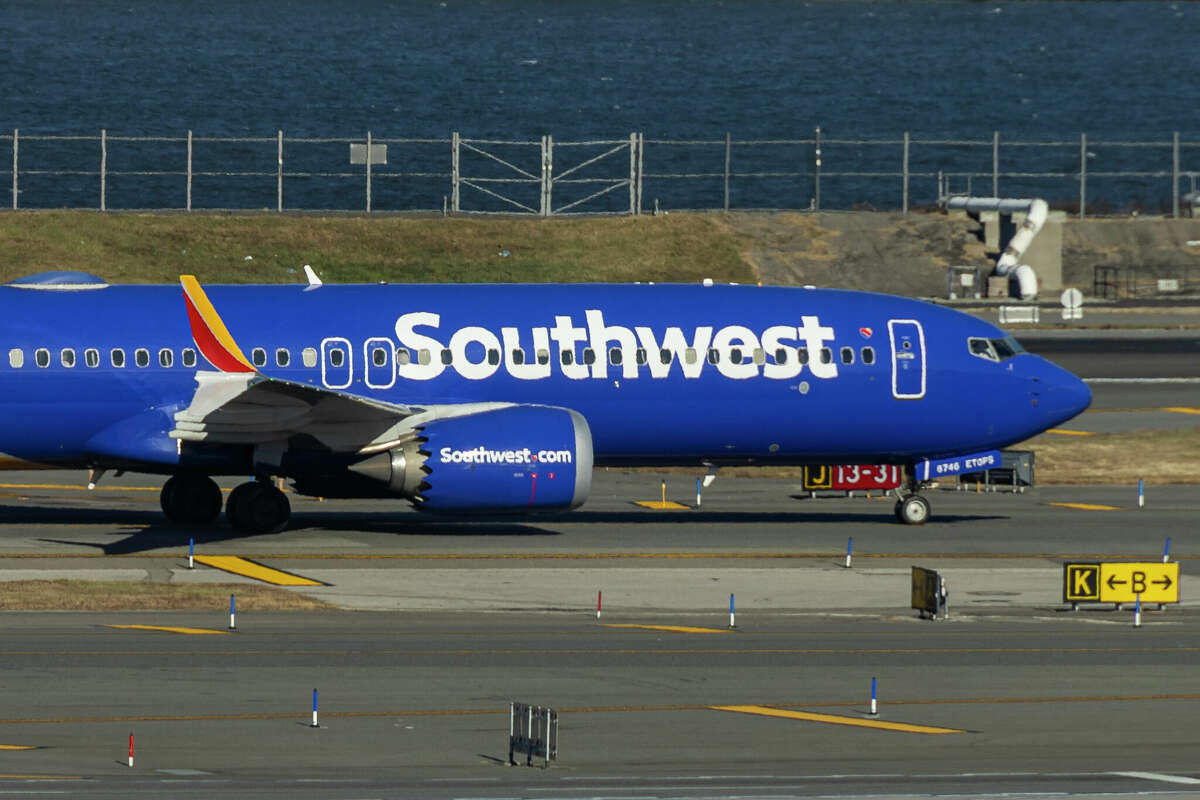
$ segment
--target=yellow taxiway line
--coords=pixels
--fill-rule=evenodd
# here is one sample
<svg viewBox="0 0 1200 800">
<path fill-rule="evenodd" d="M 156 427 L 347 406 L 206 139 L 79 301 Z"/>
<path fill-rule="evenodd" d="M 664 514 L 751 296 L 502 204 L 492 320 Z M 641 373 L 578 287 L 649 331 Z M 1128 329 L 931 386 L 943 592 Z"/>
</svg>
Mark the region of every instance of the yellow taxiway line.
<svg viewBox="0 0 1200 800">
<path fill-rule="evenodd" d="M 228 632 L 223 630 L 173 626 L 159 626 L 135 624 L 109 624 L 104 627 L 118 629 L 156 631 L 190 635 L 223 635 Z"/>
<path fill-rule="evenodd" d="M 196 555 L 194 561 L 216 569 L 254 579 L 262 582 L 280 586 L 324 586 L 324 583 L 287 572 L 271 568 L 248 559 L 234 556 L 214 556 Z"/>
<path fill-rule="evenodd" d="M 634 504 L 641 507 L 656 510 L 690 510 L 690 506 L 685 505 L 672 501 L 635 501 Z"/>
<path fill-rule="evenodd" d="M 0 744 L 0 751 L 20 751 L 41 749 L 37 746 L 31 745 L 22 745 Z"/>
<path fill-rule="evenodd" d="M 732 632 L 727 629 L 716 629 L 703 627 L 641 624 L 603 624 L 603 627 L 612 628 L 649 630 L 681 633 L 704 634 L 726 634 Z"/>
<path fill-rule="evenodd" d="M 945 728 L 854 717 L 787 710 L 758 705 L 734 705 L 730 706 L 710 706 L 715 710 L 831 724 L 921 734 L 960 734 L 968 732 L 960 729 Z"/>
<path fill-rule="evenodd" d="M 1094 432 L 1052 428 L 1045 431 L 1045 434 L 1075 436 L 1091 436 L 1096 434 Z"/>
<path fill-rule="evenodd" d="M 1050 502 L 1046 504 L 1051 506 L 1084 511 L 1115 511 L 1124 510 L 1120 507 L 1107 505 L 1083 503 L 1065 502 Z"/>
</svg>

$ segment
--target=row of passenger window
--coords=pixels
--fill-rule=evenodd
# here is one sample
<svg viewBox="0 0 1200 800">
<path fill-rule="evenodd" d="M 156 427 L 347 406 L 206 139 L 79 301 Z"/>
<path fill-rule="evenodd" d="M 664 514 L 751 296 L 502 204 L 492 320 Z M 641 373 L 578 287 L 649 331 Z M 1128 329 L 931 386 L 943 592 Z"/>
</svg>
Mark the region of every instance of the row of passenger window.
<svg viewBox="0 0 1200 800">
<path fill-rule="evenodd" d="M 759 347 L 748 352 L 741 348 L 729 348 L 727 356 L 730 364 L 752 363 L 759 365 L 766 363 L 767 353 Z M 807 347 L 794 348 L 779 348 L 774 351 L 774 364 L 789 364 L 794 357 L 802 364 L 809 363 L 810 356 Z M 71 347 L 59 350 L 58 359 L 62 367 L 73 368 L 77 363 L 76 350 Z M 133 363 L 139 368 L 149 367 L 152 352 L 144 347 L 133 350 Z M 108 355 L 109 365 L 123 369 L 126 365 L 126 351 L 122 348 L 112 348 Z M 90 368 L 100 367 L 101 355 L 99 349 L 90 348 L 83 350 L 83 364 Z M 53 353 L 45 347 L 34 350 L 34 363 L 41 368 L 50 367 Z M 168 368 L 175 365 L 175 352 L 168 347 L 157 351 L 158 366 Z M 387 348 L 374 347 L 370 356 L 373 366 L 386 367 L 389 353 Z M 330 367 L 340 368 L 345 365 L 346 352 L 339 348 L 331 348 L 328 353 Z M 180 364 L 186 368 L 194 368 L 198 362 L 194 348 L 184 348 L 180 354 Z M 20 369 L 25 364 L 25 353 L 20 347 L 9 350 L 9 366 Z M 251 352 L 251 361 L 255 367 L 267 366 L 267 350 L 255 347 Z M 290 350 L 277 347 L 274 360 L 277 367 L 288 367 L 291 362 Z M 840 347 L 840 363 L 847 365 L 855 364 L 856 352 L 851 346 Z M 302 350 L 302 361 L 305 367 L 316 367 L 318 353 L 313 347 Z M 857 355 L 864 365 L 875 364 L 875 352 L 871 346 L 861 347 Z M 406 348 L 398 348 L 394 354 L 399 365 L 413 363 L 413 352 Z M 620 366 L 624 361 L 624 350 L 612 347 L 608 352 L 609 365 Z M 590 365 L 596 362 L 596 352 L 591 348 L 583 348 L 580 364 Z M 534 357 L 538 365 L 549 365 L 551 356 L 547 349 L 537 349 Z M 722 353 L 718 348 L 709 348 L 706 355 L 708 363 L 715 365 L 721 363 Z M 640 366 L 648 363 L 649 355 L 645 347 L 634 350 L 635 363 Z M 416 350 L 416 362 L 427 366 L 432 360 L 431 350 Z M 511 352 L 513 365 L 526 364 L 526 352 L 518 347 Z M 659 351 L 660 364 L 669 365 L 674 357 L 674 350 L 664 348 Z M 500 364 L 501 352 L 490 348 L 486 353 L 487 363 L 494 366 Z M 689 364 L 696 364 L 699 356 L 695 348 L 686 348 L 682 359 Z M 575 363 L 574 350 L 562 350 L 560 356 L 562 365 L 569 366 Z M 822 364 L 833 363 L 832 348 L 822 347 L 818 356 Z M 442 365 L 453 364 L 453 352 L 448 348 L 440 351 L 439 356 Z"/>
<path fill-rule="evenodd" d="M 63 367 L 74 368 L 78 362 L 76 349 L 63 347 L 58 353 L 58 363 Z M 117 368 L 124 368 L 127 364 L 126 351 L 122 348 L 114 348 L 108 351 L 108 365 Z M 83 350 L 82 359 L 85 367 L 98 368 L 101 362 L 101 352 L 93 347 Z M 144 348 L 138 348 L 133 351 L 133 364 L 142 368 L 150 366 L 152 357 L 151 350 Z M 34 364 L 41 368 L 49 367 L 53 359 L 52 352 L 46 348 L 39 348 L 34 351 Z M 175 365 L 175 351 L 169 348 L 157 350 L 157 362 L 160 367 L 169 368 Z M 197 364 L 197 354 L 193 348 L 184 348 L 180 353 L 179 363 L 186 368 L 195 368 Z M 9 365 L 13 368 L 22 368 L 25 363 L 25 353 L 20 347 L 9 350 Z M 267 366 L 267 351 L 262 348 L 253 348 L 250 361 L 257 367 Z M 286 368 L 290 363 L 290 351 L 284 347 L 275 350 L 275 365 Z M 306 367 L 315 367 L 317 363 L 317 351 L 313 348 L 306 348 L 301 355 Z"/>
<path fill-rule="evenodd" d="M 733 364 L 753 363 L 759 365 L 766 363 L 767 353 L 759 347 L 748 352 L 741 348 L 729 348 L 728 361 Z M 774 364 L 787 364 L 795 357 L 801 364 L 808 364 L 810 357 L 807 347 L 794 348 L 779 348 L 774 351 Z M 380 346 L 371 351 L 372 364 L 379 367 L 387 365 L 388 351 Z M 857 353 L 863 365 L 875 364 L 875 353 L 873 347 L 865 346 Z M 620 348 L 610 348 L 608 352 L 608 363 L 614 366 L 623 365 L 624 351 Z M 841 363 L 848 365 L 855 363 L 856 355 L 854 348 L 847 346 L 840 348 Z M 413 354 L 407 348 L 399 348 L 396 352 L 397 364 L 412 364 Z M 635 363 L 640 366 L 648 364 L 649 354 L 645 348 L 636 348 L 634 352 Z M 596 362 L 596 352 L 591 348 L 583 348 L 580 363 L 590 365 Z M 708 363 L 715 365 L 721 363 L 722 351 L 716 348 L 709 348 L 706 355 Z M 432 360 L 431 350 L 423 349 L 416 351 L 416 362 L 427 366 Z M 490 348 L 485 354 L 488 365 L 500 365 L 501 352 Z M 519 365 L 526 364 L 526 353 L 522 348 L 512 350 L 512 364 Z M 566 367 L 576 362 L 574 350 L 563 350 L 560 354 L 561 363 Z M 544 348 L 535 352 L 536 364 L 543 365 L 550 363 L 550 352 Z M 686 348 L 682 359 L 689 364 L 695 364 L 700 356 L 694 348 Z M 671 364 L 675 353 L 667 347 L 659 351 L 660 364 Z M 449 348 L 440 350 L 439 357 L 443 365 L 453 364 L 453 352 Z M 823 347 L 819 353 L 820 363 L 833 363 L 832 348 Z M 330 364 L 335 367 L 342 366 L 344 357 L 339 350 L 330 353 Z"/>
</svg>

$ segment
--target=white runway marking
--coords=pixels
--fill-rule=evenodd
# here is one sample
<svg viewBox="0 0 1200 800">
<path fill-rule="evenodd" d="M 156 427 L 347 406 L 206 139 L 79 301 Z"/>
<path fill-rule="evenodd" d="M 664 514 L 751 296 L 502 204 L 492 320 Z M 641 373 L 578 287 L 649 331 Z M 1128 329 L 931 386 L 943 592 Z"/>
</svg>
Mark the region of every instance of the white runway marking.
<svg viewBox="0 0 1200 800">
<path fill-rule="evenodd" d="M 1200 785 L 1200 779 L 1166 774 L 1146 772 L 1128 771 L 1122 772 L 1113 772 L 1112 774 L 1127 777 L 1172 783 L 1196 785 Z"/>
</svg>

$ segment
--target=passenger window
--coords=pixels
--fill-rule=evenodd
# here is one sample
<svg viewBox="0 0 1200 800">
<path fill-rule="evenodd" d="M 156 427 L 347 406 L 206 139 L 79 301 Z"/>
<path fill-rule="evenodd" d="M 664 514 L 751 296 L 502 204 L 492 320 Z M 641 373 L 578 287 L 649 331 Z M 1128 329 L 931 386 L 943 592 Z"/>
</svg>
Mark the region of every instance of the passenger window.
<svg viewBox="0 0 1200 800">
<path fill-rule="evenodd" d="M 18 348 L 14 348 L 9 351 L 9 359 L 10 367 L 15 368 L 22 368 L 24 363 L 24 357 L 23 350 Z"/>
<path fill-rule="evenodd" d="M 305 367 L 312 368 L 316 366 L 317 362 L 317 351 L 312 347 L 302 349 L 302 362 Z"/>
<path fill-rule="evenodd" d="M 875 353 L 873 347 L 869 346 L 861 347 L 861 360 L 864 365 L 871 365 L 875 363 Z"/>
<path fill-rule="evenodd" d="M 125 353 L 123 349 L 119 348 L 115 348 L 110 351 L 110 361 L 112 366 L 116 368 L 124 368 L 125 364 Z"/>
<path fill-rule="evenodd" d="M 591 365 L 595 363 L 596 358 L 594 350 L 590 348 L 584 348 L 582 356 L 583 356 L 583 364 L 587 365 Z"/>
<path fill-rule="evenodd" d="M 143 368 L 147 367 L 150 362 L 150 355 L 148 350 L 144 348 L 139 348 L 135 350 L 135 362 L 138 367 Z"/>
<path fill-rule="evenodd" d="M 184 348 L 181 353 L 181 362 L 184 367 L 188 368 L 192 368 L 196 366 L 196 351 L 191 348 Z"/>
<path fill-rule="evenodd" d="M 698 354 L 695 348 L 690 347 L 685 350 L 685 361 L 689 364 L 695 364 L 698 360 Z"/>
<path fill-rule="evenodd" d="M 743 351 L 739 348 L 730 348 L 730 363 L 732 364 L 739 365 L 743 363 Z"/>
<path fill-rule="evenodd" d="M 820 359 L 821 363 L 826 364 L 832 363 L 832 352 L 830 348 L 826 347 L 822 347 L 820 351 Z"/>
<path fill-rule="evenodd" d="M 669 365 L 672 361 L 672 350 L 665 348 L 660 349 L 660 363 L 665 365 Z"/>
<path fill-rule="evenodd" d="M 423 366 L 431 365 L 432 361 L 432 352 L 428 349 L 422 349 L 418 351 L 418 363 Z"/>
<path fill-rule="evenodd" d="M 495 366 L 500 365 L 501 358 L 500 351 L 496 349 L 488 349 L 486 356 L 488 365 Z"/>
<path fill-rule="evenodd" d="M 282 367 L 287 367 L 290 363 L 290 353 L 288 349 L 284 348 L 277 348 L 275 354 L 275 358 L 277 366 Z"/>
<path fill-rule="evenodd" d="M 401 347 L 396 350 L 395 358 L 398 365 L 406 365 L 411 363 L 411 353 L 407 348 Z"/>
<path fill-rule="evenodd" d="M 855 357 L 854 348 L 847 346 L 841 348 L 841 360 L 843 364 L 850 365 L 854 363 Z"/>
<path fill-rule="evenodd" d="M 540 349 L 536 351 L 537 363 L 540 365 L 546 365 L 550 363 L 550 354 L 548 350 L 544 349 Z"/>
<path fill-rule="evenodd" d="M 447 348 L 441 350 L 440 358 L 442 365 L 452 365 L 453 355 L 451 350 Z"/>
<path fill-rule="evenodd" d="M 95 368 L 99 366 L 100 358 L 98 350 L 93 348 L 85 349 L 84 356 L 84 361 L 86 366 L 90 368 Z"/>
<path fill-rule="evenodd" d="M 797 348 L 799 363 L 802 365 L 807 365 L 809 362 L 809 354 L 807 348 L 803 347 Z"/>
<path fill-rule="evenodd" d="M 648 364 L 648 354 L 646 348 L 637 348 L 635 352 L 635 361 L 639 366 Z"/>
<path fill-rule="evenodd" d="M 785 348 L 778 348 L 775 352 L 775 363 L 782 365 L 787 364 L 788 360 L 788 350 Z"/>
<path fill-rule="evenodd" d="M 571 350 L 562 350 L 560 356 L 561 364 L 568 367 L 574 363 L 574 352 Z"/>
<path fill-rule="evenodd" d="M 50 353 L 48 349 L 40 348 L 35 351 L 35 362 L 39 368 L 45 368 L 49 366 L 50 362 Z"/>
<path fill-rule="evenodd" d="M 344 363 L 345 354 L 341 349 L 333 348 L 328 350 L 329 365 L 335 368 L 340 368 Z"/>
<path fill-rule="evenodd" d="M 752 359 L 753 363 L 760 366 L 764 364 L 766 360 L 765 351 L 761 348 L 755 348 L 752 352 Z"/>
<path fill-rule="evenodd" d="M 372 355 L 371 355 L 373 366 L 382 367 L 387 365 L 388 357 L 388 350 L 381 347 L 372 348 Z"/>
<path fill-rule="evenodd" d="M 72 368 L 76 365 L 76 355 L 74 349 L 67 348 L 60 351 L 60 362 L 63 367 Z"/>
<path fill-rule="evenodd" d="M 709 348 L 707 356 L 708 363 L 715 365 L 718 364 L 720 359 L 719 352 L 716 348 Z"/>
<path fill-rule="evenodd" d="M 172 367 L 173 363 L 173 350 L 164 348 L 159 350 L 159 363 L 161 367 L 168 368 Z"/>
<path fill-rule="evenodd" d="M 525 362 L 525 355 L 523 349 L 519 348 L 514 348 L 511 352 L 511 357 L 513 365 L 523 365 Z"/>
<path fill-rule="evenodd" d="M 265 366 L 267 359 L 265 348 L 254 348 L 252 351 L 251 358 L 252 364 L 257 367 Z"/>
<path fill-rule="evenodd" d="M 610 348 L 608 354 L 610 365 L 617 366 L 621 365 L 623 360 L 623 351 L 619 348 Z"/>
</svg>

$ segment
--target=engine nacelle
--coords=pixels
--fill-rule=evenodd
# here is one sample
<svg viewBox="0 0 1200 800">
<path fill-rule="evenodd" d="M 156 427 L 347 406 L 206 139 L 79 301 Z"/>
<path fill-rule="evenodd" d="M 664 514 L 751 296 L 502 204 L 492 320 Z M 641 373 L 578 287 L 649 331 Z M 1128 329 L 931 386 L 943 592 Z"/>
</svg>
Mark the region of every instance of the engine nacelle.
<svg viewBox="0 0 1200 800">
<path fill-rule="evenodd" d="M 400 448 L 381 453 L 350 466 L 351 471 L 384 484 L 390 492 L 411 498 L 419 508 L 438 511 L 537 510 L 578 507 L 585 501 L 590 490 L 593 463 L 592 440 L 585 418 L 573 410 L 546 406 L 520 405 L 463 416 L 436 420 L 421 427 L 419 439 Z"/>
</svg>

